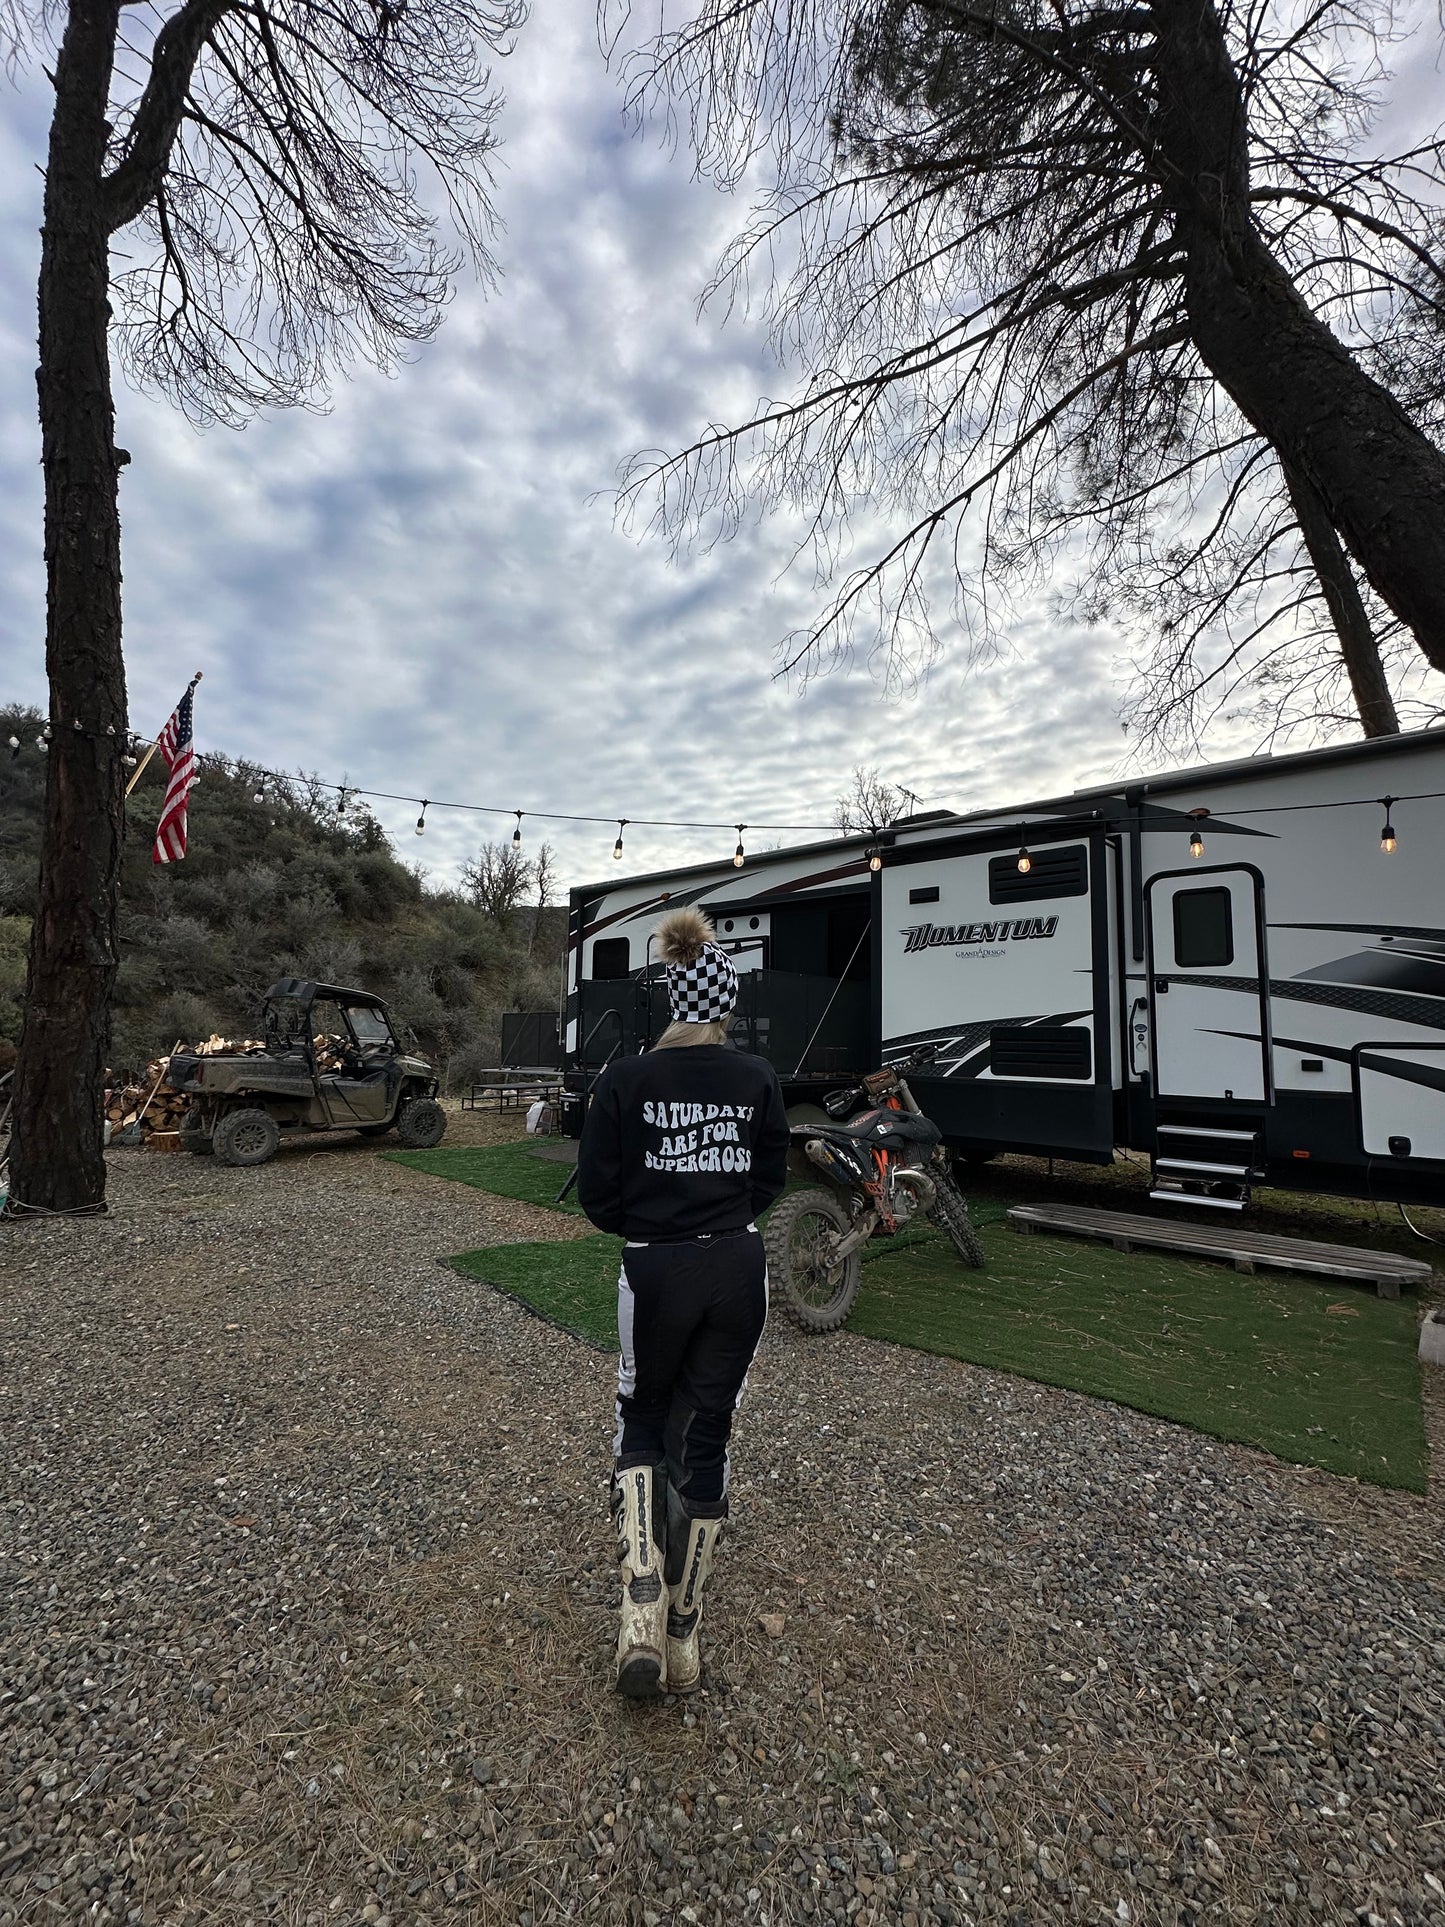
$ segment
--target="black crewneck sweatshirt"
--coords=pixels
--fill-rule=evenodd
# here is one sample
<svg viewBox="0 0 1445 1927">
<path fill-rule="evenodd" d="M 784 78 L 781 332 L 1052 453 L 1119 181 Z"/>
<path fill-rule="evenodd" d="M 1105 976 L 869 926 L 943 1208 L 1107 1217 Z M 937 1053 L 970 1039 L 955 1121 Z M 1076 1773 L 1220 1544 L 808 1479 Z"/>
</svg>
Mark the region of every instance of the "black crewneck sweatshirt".
<svg viewBox="0 0 1445 1927">
<path fill-rule="evenodd" d="M 610 1064 L 597 1081 L 579 1147 L 578 1200 L 596 1227 L 638 1241 L 677 1240 L 743 1228 L 778 1197 L 786 1180 L 788 1124 L 776 1073 L 766 1060 L 717 1044 L 658 1050 Z"/>
</svg>

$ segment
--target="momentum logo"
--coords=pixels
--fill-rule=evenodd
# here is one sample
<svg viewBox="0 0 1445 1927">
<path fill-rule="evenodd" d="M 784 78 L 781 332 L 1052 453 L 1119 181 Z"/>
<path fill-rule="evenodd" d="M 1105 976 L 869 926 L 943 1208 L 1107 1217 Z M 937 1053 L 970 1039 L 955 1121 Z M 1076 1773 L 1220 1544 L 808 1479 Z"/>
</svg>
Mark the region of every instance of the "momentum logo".
<svg viewBox="0 0 1445 1927">
<path fill-rule="evenodd" d="M 934 947 L 949 947 L 1027 939 L 1053 938 L 1060 920 L 1054 916 L 1045 918 L 1028 918 L 946 926 L 939 926 L 928 923 L 904 928 L 901 932 L 905 937 L 905 954 Z"/>
</svg>

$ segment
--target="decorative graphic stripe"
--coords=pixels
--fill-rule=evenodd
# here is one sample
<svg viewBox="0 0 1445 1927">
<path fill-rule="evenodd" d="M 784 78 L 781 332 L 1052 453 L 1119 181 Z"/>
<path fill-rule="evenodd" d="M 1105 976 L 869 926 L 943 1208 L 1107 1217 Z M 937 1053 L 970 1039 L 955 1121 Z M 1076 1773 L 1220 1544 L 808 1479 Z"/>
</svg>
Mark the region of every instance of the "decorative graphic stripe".
<svg viewBox="0 0 1445 1927">
<path fill-rule="evenodd" d="M 1432 1029 L 1445 1030 L 1445 998 L 1291 980 L 1269 980 L 1265 988 L 1272 999 L 1342 1010 Z M 1196 985 L 1259 996 L 1261 986 L 1257 977 L 1218 977 L 1188 972 L 1169 972 L 1170 981 L 1181 986 Z"/>
</svg>

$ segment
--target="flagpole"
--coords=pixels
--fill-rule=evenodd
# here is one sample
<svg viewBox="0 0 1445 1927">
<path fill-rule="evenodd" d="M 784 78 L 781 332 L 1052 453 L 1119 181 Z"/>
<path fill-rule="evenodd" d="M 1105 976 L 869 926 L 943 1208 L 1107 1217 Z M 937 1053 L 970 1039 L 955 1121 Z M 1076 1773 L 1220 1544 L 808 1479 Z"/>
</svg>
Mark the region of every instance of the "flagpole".
<svg viewBox="0 0 1445 1927">
<path fill-rule="evenodd" d="M 145 752 L 127 783 L 124 794 L 128 797 L 134 789 L 160 744 L 161 738 L 159 734 Z M 187 688 L 186 695 L 192 694 L 199 681 L 203 679 L 203 672 L 197 671 Z"/>
</svg>

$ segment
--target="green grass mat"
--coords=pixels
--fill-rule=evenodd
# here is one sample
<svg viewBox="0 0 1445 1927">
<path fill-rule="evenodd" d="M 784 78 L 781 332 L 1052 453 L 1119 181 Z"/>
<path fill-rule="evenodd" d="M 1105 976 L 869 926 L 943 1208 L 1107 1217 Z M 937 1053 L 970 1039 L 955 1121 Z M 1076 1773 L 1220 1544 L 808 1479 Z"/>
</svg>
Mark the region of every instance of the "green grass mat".
<svg viewBox="0 0 1445 1927">
<path fill-rule="evenodd" d="M 997 1223 L 983 1233 L 990 1263 L 982 1273 L 958 1266 L 940 1243 L 889 1252 L 869 1267 L 849 1328 L 861 1334 L 955 1357 L 1101 1397 L 1302 1463 L 1408 1490 L 1425 1491 L 1427 1465 L 1413 1301 L 1380 1301 L 1366 1290 L 1283 1273 L 1240 1275 L 1227 1266 L 1184 1261 L 1166 1254 L 1122 1253 L 1083 1240 L 1021 1235 Z"/>
<path fill-rule="evenodd" d="M 460 1255 L 448 1261 L 455 1270 L 521 1299 L 541 1316 L 604 1350 L 617 1348 L 616 1298 L 622 1240 L 607 1234 L 596 1235 L 564 1243 L 524 1243 L 490 1247 Z"/>
<path fill-rule="evenodd" d="M 922 1229 L 868 1247 L 863 1288 L 848 1327 L 859 1334 L 960 1359 L 1101 1397 L 1299 1462 L 1390 1486 L 1425 1490 L 1426 1460 L 1414 1300 L 1385 1301 L 1360 1288 L 1267 1271 L 1252 1276 L 1163 1253 L 1121 1253 L 1087 1240 L 1018 1235 L 1003 1220 L 1010 1200 L 984 1197 L 970 1205 L 990 1257 L 984 1272 L 965 1270 L 938 1235 Z M 606 1349 L 616 1346 L 615 1296 L 620 1240 L 598 1234 L 581 1240 L 495 1246 L 451 1260 L 456 1269 L 518 1297 L 547 1319 Z M 394 1154 L 395 1161 L 505 1196 L 550 1207 L 570 1167 L 536 1157 L 530 1143 Z"/>
<path fill-rule="evenodd" d="M 572 1164 L 538 1157 L 534 1142 L 525 1141 L 486 1147 L 386 1153 L 390 1161 L 501 1196 L 564 1211 L 575 1216 L 582 1216 L 573 1192 L 560 1207 L 555 1202 L 557 1194 L 572 1172 Z"/>
</svg>

